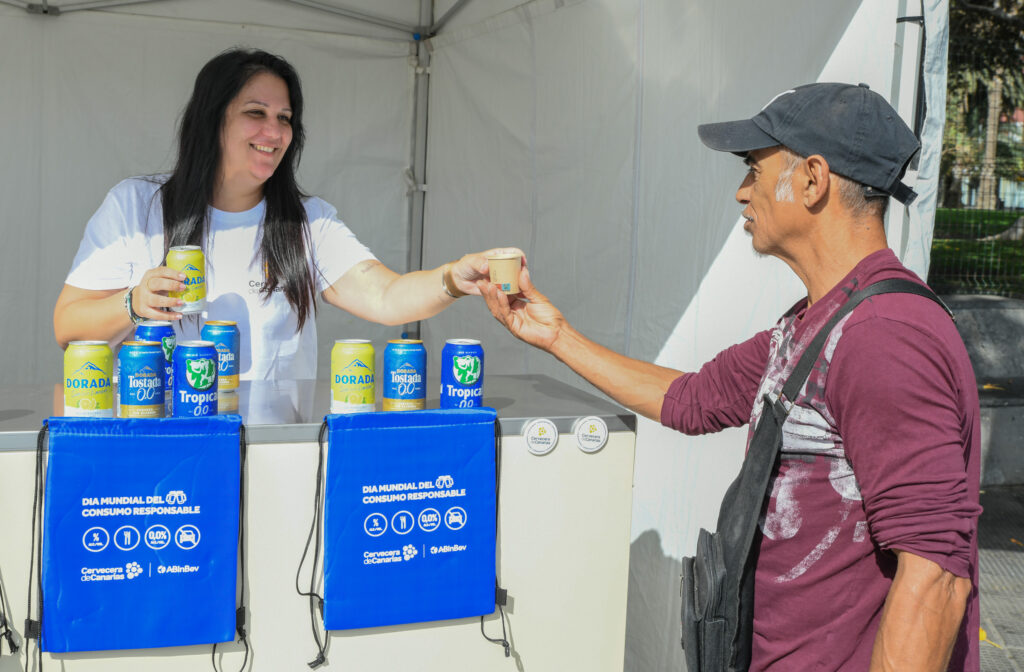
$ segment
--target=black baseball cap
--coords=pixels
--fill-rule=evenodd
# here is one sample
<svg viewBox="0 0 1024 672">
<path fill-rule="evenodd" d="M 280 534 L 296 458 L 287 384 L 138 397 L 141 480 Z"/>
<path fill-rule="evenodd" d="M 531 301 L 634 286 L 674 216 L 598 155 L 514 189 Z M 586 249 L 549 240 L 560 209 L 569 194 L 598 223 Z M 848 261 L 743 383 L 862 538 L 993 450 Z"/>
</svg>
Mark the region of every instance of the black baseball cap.
<svg viewBox="0 0 1024 672">
<path fill-rule="evenodd" d="M 803 156 L 820 154 L 827 160 L 832 171 L 867 186 L 870 192 L 891 196 L 908 206 L 918 195 L 901 181 L 908 164 L 920 148 L 920 142 L 891 105 L 880 95 L 870 90 L 867 84 L 815 83 L 794 88 L 778 94 L 752 119 L 699 125 L 698 133 L 703 143 L 712 149 L 744 155 L 753 150 L 782 145 Z"/>
</svg>

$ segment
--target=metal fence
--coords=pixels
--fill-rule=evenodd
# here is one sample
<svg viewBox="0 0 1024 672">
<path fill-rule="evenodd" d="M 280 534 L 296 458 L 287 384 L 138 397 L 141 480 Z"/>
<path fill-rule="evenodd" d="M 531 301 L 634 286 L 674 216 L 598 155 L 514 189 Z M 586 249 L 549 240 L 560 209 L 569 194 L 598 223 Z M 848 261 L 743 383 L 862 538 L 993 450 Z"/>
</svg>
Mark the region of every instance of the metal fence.
<svg viewBox="0 0 1024 672">
<path fill-rule="evenodd" d="M 998 79 L 951 77 L 948 91 L 947 118 L 942 151 L 939 192 L 928 282 L 940 294 L 989 294 L 1024 298 L 1024 141 L 1024 103 L 1014 104 L 1011 86 Z"/>
<path fill-rule="evenodd" d="M 992 210 L 972 208 L 939 208 L 936 214 L 935 231 L 932 246 L 928 282 L 939 294 L 987 294 L 1024 298 L 1024 210 Z"/>
</svg>

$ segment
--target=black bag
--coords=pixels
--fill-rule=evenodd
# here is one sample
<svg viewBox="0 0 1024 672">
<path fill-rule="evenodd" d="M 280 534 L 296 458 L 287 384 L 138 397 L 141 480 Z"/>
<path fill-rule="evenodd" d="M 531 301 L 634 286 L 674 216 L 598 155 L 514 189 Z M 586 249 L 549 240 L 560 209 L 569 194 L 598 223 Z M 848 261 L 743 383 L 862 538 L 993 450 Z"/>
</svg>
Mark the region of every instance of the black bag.
<svg viewBox="0 0 1024 672">
<path fill-rule="evenodd" d="M 772 475 L 776 472 L 782 440 L 781 428 L 788 413 L 781 401 L 773 402 L 765 395 L 761 416 L 739 475 L 727 491 L 721 506 L 716 533 L 700 530 L 695 557 L 683 559 L 682 595 L 683 644 L 686 654 L 688 672 L 724 672 L 728 670 L 746 670 L 750 665 L 753 617 L 753 575 L 756 562 L 757 523 L 767 500 L 766 496 Z"/>
<path fill-rule="evenodd" d="M 877 282 L 851 295 L 849 299 L 818 332 L 787 380 L 779 398 L 773 402 L 766 394 L 763 399 L 762 412 L 739 474 L 724 495 L 715 533 L 700 529 L 695 556 L 682 558 L 681 598 L 682 646 L 685 651 L 688 672 L 744 672 L 750 667 L 753 632 L 754 578 L 759 542 L 758 522 L 768 502 L 772 477 L 777 472 L 782 442 L 782 426 L 788 414 L 788 408 L 802 387 L 834 326 L 863 300 L 874 295 L 890 293 L 908 293 L 923 296 L 936 302 L 952 317 L 950 311 L 935 294 L 925 286 L 901 278 Z"/>
</svg>

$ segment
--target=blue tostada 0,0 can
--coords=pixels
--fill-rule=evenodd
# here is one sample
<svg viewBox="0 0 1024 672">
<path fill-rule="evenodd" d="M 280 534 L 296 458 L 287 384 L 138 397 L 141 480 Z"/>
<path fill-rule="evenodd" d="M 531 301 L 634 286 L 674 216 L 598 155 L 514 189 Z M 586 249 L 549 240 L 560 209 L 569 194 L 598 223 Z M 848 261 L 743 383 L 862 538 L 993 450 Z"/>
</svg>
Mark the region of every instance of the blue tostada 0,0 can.
<svg viewBox="0 0 1024 672">
<path fill-rule="evenodd" d="M 176 335 L 170 321 L 146 320 L 137 326 L 134 337 L 138 341 L 156 341 L 161 345 L 164 356 L 164 387 L 166 415 L 170 417 L 172 413 L 173 371 L 172 358 L 176 343 Z"/>
<path fill-rule="evenodd" d="M 159 418 L 165 416 L 164 375 L 164 356 L 160 343 L 153 341 L 129 341 L 122 343 L 118 354 L 119 374 L 118 388 L 119 404 L 119 418 Z"/>
<path fill-rule="evenodd" d="M 388 342 L 384 354 L 384 383 L 382 401 L 382 407 L 384 411 L 420 410 L 425 408 L 426 384 L 426 350 L 421 340 L 403 339 L 396 339 Z"/>
<path fill-rule="evenodd" d="M 218 390 L 217 385 L 218 363 L 218 354 L 214 343 L 210 341 L 197 340 L 178 342 L 173 355 L 174 374 L 173 417 L 202 417 L 218 414 Z"/>
<path fill-rule="evenodd" d="M 201 331 L 201 338 L 214 343 L 218 353 L 218 387 L 222 390 L 233 390 L 238 388 L 239 384 L 239 357 L 238 359 L 240 336 L 236 321 L 211 320 L 206 322 Z"/>
<path fill-rule="evenodd" d="M 482 406 L 483 392 L 484 354 L 480 341 L 471 339 L 448 339 L 442 351 L 441 369 L 440 408 L 476 408 Z"/>
</svg>

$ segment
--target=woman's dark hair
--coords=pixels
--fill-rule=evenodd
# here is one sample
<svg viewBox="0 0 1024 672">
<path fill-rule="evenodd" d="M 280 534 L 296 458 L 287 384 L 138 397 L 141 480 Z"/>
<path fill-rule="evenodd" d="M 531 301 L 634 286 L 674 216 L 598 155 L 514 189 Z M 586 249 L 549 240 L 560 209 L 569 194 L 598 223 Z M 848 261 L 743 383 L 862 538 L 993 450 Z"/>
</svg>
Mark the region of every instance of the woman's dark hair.
<svg viewBox="0 0 1024 672">
<path fill-rule="evenodd" d="M 267 300 L 279 287 L 297 314 L 299 331 L 316 310 L 314 277 L 306 254 L 311 248 L 308 221 L 295 175 L 304 143 L 304 131 L 302 123 L 303 102 L 299 77 L 293 67 L 283 59 L 263 51 L 235 48 L 221 53 L 206 64 L 197 75 L 192 94 L 181 119 L 177 162 L 170 177 L 161 188 L 165 255 L 170 247 L 184 245 L 205 245 L 209 226 L 208 209 L 212 202 L 222 156 L 221 134 L 228 105 L 253 76 L 265 72 L 278 76 L 286 83 L 290 97 L 292 140 L 279 165 L 262 187 L 266 205 L 259 255 L 266 275 L 261 293 Z"/>
</svg>

